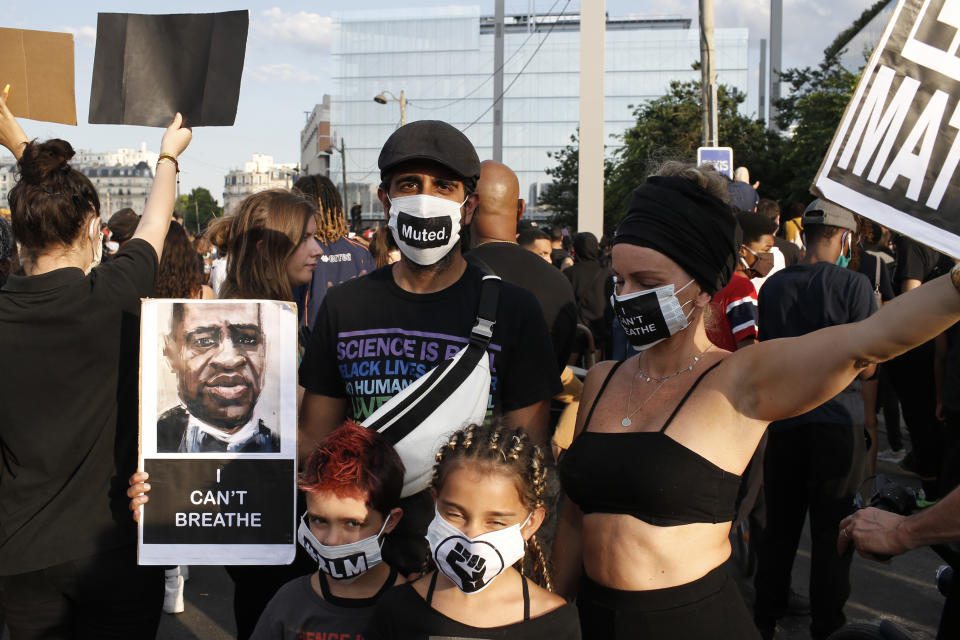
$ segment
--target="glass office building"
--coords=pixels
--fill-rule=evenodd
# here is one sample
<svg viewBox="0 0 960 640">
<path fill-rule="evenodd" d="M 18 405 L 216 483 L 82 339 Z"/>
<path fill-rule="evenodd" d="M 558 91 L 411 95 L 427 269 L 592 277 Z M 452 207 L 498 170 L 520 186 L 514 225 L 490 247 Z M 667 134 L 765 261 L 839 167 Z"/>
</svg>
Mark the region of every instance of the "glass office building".
<svg viewBox="0 0 960 640">
<path fill-rule="evenodd" d="M 494 73 L 494 19 L 480 14 L 479 7 L 449 7 L 440 9 L 394 10 L 334 13 L 335 90 L 331 105 L 332 132 L 345 143 L 349 206 L 359 201 L 367 213 L 382 211 L 374 199 L 379 176 L 376 163 L 381 146 L 400 122 L 401 106 L 389 97 L 385 105 L 372 100 L 384 90 L 406 99 L 406 122 L 427 119 L 445 120 L 464 131 L 476 147 L 481 160 L 492 157 Z M 519 175 L 522 197 L 535 202 L 537 191 L 551 181 L 545 170 L 553 162 L 546 153 L 564 148 L 579 124 L 579 15 L 507 15 L 504 34 L 503 161 Z M 608 17 L 606 35 L 605 122 L 609 154 L 619 143 L 615 137 L 633 124 L 631 106 L 665 94 L 672 80 L 699 80 L 699 73 L 690 66 L 699 59 L 699 34 L 689 19 L 625 17 Z M 734 86 L 749 96 L 743 112 L 756 113 L 756 99 L 748 57 L 747 29 L 715 29 L 717 81 Z M 337 153 L 331 160 L 330 176 L 341 183 L 341 159 Z"/>
</svg>

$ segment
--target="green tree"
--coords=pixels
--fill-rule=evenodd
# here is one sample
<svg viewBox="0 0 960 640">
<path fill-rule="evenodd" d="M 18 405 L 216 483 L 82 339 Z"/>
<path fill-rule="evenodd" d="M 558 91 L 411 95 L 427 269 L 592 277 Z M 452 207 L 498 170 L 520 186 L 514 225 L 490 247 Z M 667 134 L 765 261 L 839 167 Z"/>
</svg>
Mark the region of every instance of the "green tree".
<svg viewBox="0 0 960 640">
<path fill-rule="evenodd" d="M 673 81 L 666 95 L 635 107 L 633 113 L 637 123 L 621 135 L 622 147 L 617 150 L 605 190 L 605 225 L 617 224 L 625 212 L 633 192 L 659 162 L 670 159 L 695 162 L 697 148 L 701 145 L 702 121 L 700 83 L 696 81 Z M 734 88 L 722 84 L 718 89 L 718 137 L 721 145 L 734 148 L 734 165 L 749 167 L 753 180 L 759 180 L 764 197 L 779 198 L 783 191 L 781 186 L 786 178 L 780 156 L 783 141 L 777 133 L 767 129 L 762 121 L 744 115 L 738 110 L 746 96 Z"/>
<path fill-rule="evenodd" d="M 188 194 L 182 195 L 178 198 L 177 210 L 182 218 L 184 227 L 190 234 L 197 235 L 203 232 L 211 219 L 222 216 L 223 212 L 217 201 L 207 189 L 202 187 L 197 187 Z"/>
<path fill-rule="evenodd" d="M 791 134 L 785 142 L 783 153 L 783 164 L 790 169 L 785 186 L 784 201 L 810 201 L 809 189 L 812 184 L 858 81 L 858 75 L 844 68 L 839 61 L 839 52 L 828 52 L 817 68 L 790 69 L 781 74 L 781 79 L 790 86 L 789 94 L 777 102 L 777 124 L 784 130 L 790 130 Z"/>
<path fill-rule="evenodd" d="M 578 207 L 579 165 L 579 141 L 578 132 L 570 136 L 570 144 L 557 152 L 547 152 L 548 157 L 556 160 L 557 164 L 546 169 L 546 173 L 553 178 L 553 182 L 545 187 L 538 201 L 538 205 L 544 205 L 550 208 L 553 212 L 551 219 L 552 224 L 573 228 L 577 226 Z M 605 159 L 605 182 L 613 169 L 612 161 Z"/>
</svg>

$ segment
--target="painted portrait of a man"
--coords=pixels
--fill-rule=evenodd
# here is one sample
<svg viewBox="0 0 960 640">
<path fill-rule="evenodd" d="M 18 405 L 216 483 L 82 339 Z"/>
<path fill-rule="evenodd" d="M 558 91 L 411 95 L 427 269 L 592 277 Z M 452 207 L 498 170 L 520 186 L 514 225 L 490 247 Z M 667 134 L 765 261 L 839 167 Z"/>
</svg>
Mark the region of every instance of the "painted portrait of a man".
<svg viewBox="0 0 960 640">
<path fill-rule="evenodd" d="M 280 451 L 280 434 L 257 417 L 257 406 L 264 384 L 267 345 L 259 306 L 255 304 L 194 304 L 177 302 L 172 305 L 169 333 L 163 338 L 163 355 L 176 377 L 178 405 L 162 413 L 157 419 L 157 453 L 274 453 Z"/>
</svg>

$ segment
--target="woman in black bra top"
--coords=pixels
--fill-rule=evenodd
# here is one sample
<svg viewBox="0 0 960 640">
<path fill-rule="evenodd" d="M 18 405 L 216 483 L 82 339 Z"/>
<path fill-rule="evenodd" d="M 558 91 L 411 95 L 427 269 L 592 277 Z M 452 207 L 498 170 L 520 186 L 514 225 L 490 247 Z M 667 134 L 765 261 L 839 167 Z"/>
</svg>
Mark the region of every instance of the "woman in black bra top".
<svg viewBox="0 0 960 640">
<path fill-rule="evenodd" d="M 732 354 L 712 347 L 704 330 L 711 297 L 730 281 L 736 265 L 741 235 L 728 205 L 726 181 L 710 168 L 669 163 L 637 189 L 614 241 L 613 266 L 616 277 L 614 310 L 639 354 L 620 364 L 600 363 L 587 376 L 574 441 L 560 464 L 560 476 L 567 495 L 553 547 L 556 582 L 560 593 L 578 600 L 583 638 L 753 638 L 760 637 L 734 585 L 720 567 L 730 554 L 728 538 L 740 477 L 769 423 L 806 412 L 836 395 L 870 364 L 886 360 L 936 336 L 960 319 L 960 295 L 948 277 L 933 281 L 883 307 L 877 314 L 859 323 L 828 328 L 802 337 L 764 342 Z"/>
</svg>

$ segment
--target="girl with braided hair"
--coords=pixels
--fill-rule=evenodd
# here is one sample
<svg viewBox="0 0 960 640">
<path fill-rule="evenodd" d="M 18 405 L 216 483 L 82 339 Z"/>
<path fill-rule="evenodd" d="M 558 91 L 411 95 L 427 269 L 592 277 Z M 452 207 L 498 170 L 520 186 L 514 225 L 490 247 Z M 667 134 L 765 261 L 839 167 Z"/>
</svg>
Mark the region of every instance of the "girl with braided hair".
<svg viewBox="0 0 960 640">
<path fill-rule="evenodd" d="M 369 640 L 403 639 L 418 640 L 434 637 L 576 640 L 580 638 L 576 609 L 553 592 L 550 577 L 536 533 L 545 518 L 546 469 L 543 452 L 523 430 L 504 426 L 470 426 L 454 433 L 437 454 L 431 489 L 436 503 L 435 516 L 426 533 L 431 552 L 427 570 L 419 580 L 395 588 L 384 595 L 374 611 L 371 626 L 364 635 Z"/>
</svg>

